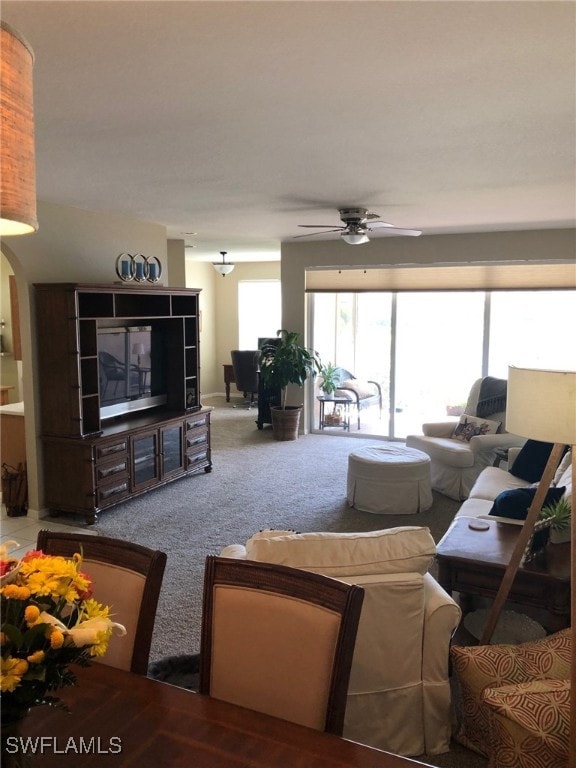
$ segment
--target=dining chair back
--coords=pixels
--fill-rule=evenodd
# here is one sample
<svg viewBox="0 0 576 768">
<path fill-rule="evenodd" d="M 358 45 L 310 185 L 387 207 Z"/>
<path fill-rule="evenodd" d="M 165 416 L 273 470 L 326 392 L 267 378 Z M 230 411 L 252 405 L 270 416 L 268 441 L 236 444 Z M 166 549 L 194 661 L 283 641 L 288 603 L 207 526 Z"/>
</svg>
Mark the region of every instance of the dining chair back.
<svg viewBox="0 0 576 768">
<path fill-rule="evenodd" d="M 126 627 L 126 636 L 112 636 L 106 654 L 100 661 L 110 666 L 145 675 L 147 674 L 151 644 L 157 606 L 167 558 L 165 553 L 126 541 L 96 535 L 40 530 L 37 539 L 37 548 L 46 554 L 70 557 L 79 551 L 83 558 L 83 568 L 93 581 L 93 596 L 97 601 L 110 606 L 112 618 Z"/>
<path fill-rule="evenodd" d="M 252 561 L 208 556 L 206 561 L 200 656 L 200 693 L 319 730 L 342 735 L 349 678 L 364 592 L 362 588 L 321 575 L 285 566 Z"/>
</svg>

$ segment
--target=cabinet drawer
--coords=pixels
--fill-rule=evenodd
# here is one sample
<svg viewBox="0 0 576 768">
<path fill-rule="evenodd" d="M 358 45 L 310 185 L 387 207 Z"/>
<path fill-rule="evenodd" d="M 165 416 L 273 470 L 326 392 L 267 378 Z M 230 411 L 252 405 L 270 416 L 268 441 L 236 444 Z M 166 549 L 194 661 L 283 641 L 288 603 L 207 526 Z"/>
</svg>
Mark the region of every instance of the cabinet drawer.
<svg viewBox="0 0 576 768">
<path fill-rule="evenodd" d="M 129 479 L 127 477 L 123 478 L 117 478 L 116 482 L 101 485 L 96 488 L 96 499 L 97 507 L 103 507 L 117 502 L 121 499 L 130 495 Z"/>
<path fill-rule="evenodd" d="M 190 469 L 197 465 L 201 466 L 209 462 L 209 448 L 206 442 L 203 446 L 199 446 L 187 452 L 186 457 L 186 470 Z"/>
<path fill-rule="evenodd" d="M 95 469 L 96 477 L 96 483 L 99 485 L 108 482 L 112 482 L 112 478 L 117 479 L 128 476 L 128 461 L 127 457 L 122 457 L 118 456 L 117 460 L 109 463 L 97 464 Z"/>
<path fill-rule="evenodd" d="M 203 428 L 207 429 L 207 422 L 208 414 L 199 414 L 201 415 L 191 416 L 186 419 L 186 431 L 194 430 L 199 428 Z"/>
<path fill-rule="evenodd" d="M 187 431 L 186 437 L 186 447 L 187 453 L 191 453 L 196 449 L 208 443 L 208 429 L 205 427 Z"/>
<path fill-rule="evenodd" d="M 128 444 L 126 439 L 122 439 L 115 443 L 110 443 L 96 446 L 96 460 L 97 462 L 108 459 L 114 455 L 123 453 L 127 455 Z"/>
</svg>

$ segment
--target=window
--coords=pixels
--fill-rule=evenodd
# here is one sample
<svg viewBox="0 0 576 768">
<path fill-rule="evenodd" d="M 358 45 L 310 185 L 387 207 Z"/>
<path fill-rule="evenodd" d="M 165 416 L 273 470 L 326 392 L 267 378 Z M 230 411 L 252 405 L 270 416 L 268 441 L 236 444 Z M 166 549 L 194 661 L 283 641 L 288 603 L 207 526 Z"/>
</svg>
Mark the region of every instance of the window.
<svg viewBox="0 0 576 768">
<path fill-rule="evenodd" d="M 275 337 L 277 330 L 281 328 L 281 285 L 279 280 L 262 280 L 258 281 L 240 281 L 238 285 L 239 341 L 239 349 L 258 350 L 258 339 L 262 337 Z"/>
</svg>

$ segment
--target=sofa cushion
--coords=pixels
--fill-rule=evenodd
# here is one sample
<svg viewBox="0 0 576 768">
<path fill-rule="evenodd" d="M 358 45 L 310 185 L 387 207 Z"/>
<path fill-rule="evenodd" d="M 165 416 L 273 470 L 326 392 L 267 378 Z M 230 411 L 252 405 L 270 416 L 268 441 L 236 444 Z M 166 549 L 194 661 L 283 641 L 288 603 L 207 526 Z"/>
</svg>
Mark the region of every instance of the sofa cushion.
<svg viewBox="0 0 576 768">
<path fill-rule="evenodd" d="M 458 440 L 469 442 L 471 438 L 478 435 L 493 434 L 497 433 L 501 422 L 485 419 L 470 415 L 465 413 L 460 417 L 459 421 L 454 430 L 452 437 Z"/>
<path fill-rule="evenodd" d="M 470 498 L 480 498 L 492 501 L 503 491 L 527 487 L 529 483 L 512 475 L 506 470 L 496 467 L 485 467 L 476 480 L 470 492 Z"/>
<path fill-rule="evenodd" d="M 540 680 L 486 689 L 482 694 L 482 702 L 488 713 L 490 748 L 490 768 L 515 764 L 518 756 L 522 756 L 521 768 L 545 768 L 552 766 L 559 768 L 568 764 L 570 733 L 570 680 Z"/>
<path fill-rule="evenodd" d="M 536 493 L 537 488 L 533 487 L 526 487 L 512 490 L 506 490 L 502 492 L 495 498 L 490 514 L 502 517 L 507 517 L 520 520 L 526 519 L 527 513 Z M 552 487 L 547 491 L 543 505 L 551 504 L 559 500 L 565 492 L 565 487 L 556 488 Z"/>
<path fill-rule="evenodd" d="M 523 446 L 510 469 L 511 474 L 532 483 L 540 480 L 545 468 L 554 444 L 530 439 L 529 438 Z"/>
<path fill-rule="evenodd" d="M 376 531 L 356 533 L 317 532 L 266 537 L 264 532 L 248 540 L 246 544 L 246 554 L 249 559 L 301 568 L 331 576 L 402 573 L 411 572 L 422 574 L 427 573 L 435 554 L 435 544 L 428 528 L 408 526 Z"/>
<path fill-rule="evenodd" d="M 354 390 L 360 399 L 365 399 L 377 395 L 377 391 L 375 385 L 367 381 L 359 379 L 346 379 L 341 382 L 340 387 Z"/>
<path fill-rule="evenodd" d="M 559 680 L 569 678 L 571 659 L 571 629 L 566 629 L 541 639 L 516 645 L 454 646 L 449 650 L 462 696 L 462 718 L 457 739 L 467 747 L 487 755 L 489 750 L 489 717 L 487 709 L 482 703 L 482 692 L 487 688 L 493 688 L 536 680 L 551 679 Z"/>
</svg>

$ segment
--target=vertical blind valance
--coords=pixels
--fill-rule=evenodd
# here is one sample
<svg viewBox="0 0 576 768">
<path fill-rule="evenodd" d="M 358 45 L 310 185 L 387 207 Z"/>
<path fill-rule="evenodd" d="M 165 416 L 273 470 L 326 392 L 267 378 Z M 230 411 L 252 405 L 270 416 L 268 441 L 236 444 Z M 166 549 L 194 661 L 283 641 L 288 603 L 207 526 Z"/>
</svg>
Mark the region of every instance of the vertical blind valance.
<svg viewBox="0 0 576 768">
<path fill-rule="evenodd" d="M 319 268 L 306 271 L 306 292 L 418 291 L 469 290 L 501 290 L 576 289 L 576 262 L 566 263 L 523 263 L 510 263 L 455 264 L 449 265 L 336 268 Z"/>
</svg>

